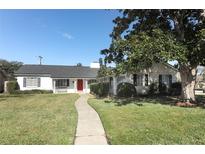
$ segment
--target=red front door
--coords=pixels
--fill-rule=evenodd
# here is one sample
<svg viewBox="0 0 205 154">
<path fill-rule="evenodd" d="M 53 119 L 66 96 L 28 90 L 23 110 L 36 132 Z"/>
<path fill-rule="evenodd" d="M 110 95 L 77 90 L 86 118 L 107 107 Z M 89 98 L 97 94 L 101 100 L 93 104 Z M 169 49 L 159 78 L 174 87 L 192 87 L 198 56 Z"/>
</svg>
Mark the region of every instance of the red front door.
<svg viewBox="0 0 205 154">
<path fill-rule="evenodd" d="M 78 91 L 82 91 L 83 89 L 83 80 L 82 79 L 78 79 L 77 82 L 77 89 Z"/>
</svg>

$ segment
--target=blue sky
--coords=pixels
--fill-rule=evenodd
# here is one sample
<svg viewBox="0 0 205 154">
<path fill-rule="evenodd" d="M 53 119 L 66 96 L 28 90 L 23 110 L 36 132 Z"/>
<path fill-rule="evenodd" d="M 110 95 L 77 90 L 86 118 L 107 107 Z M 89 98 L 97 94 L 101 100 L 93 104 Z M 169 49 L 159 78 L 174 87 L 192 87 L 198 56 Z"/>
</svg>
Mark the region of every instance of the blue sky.
<svg viewBox="0 0 205 154">
<path fill-rule="evenodd" d="M 21 61 L 26 64 L 37 64 L 39 55 L 44 57 L 43 60 L 43 64 L 73 65 L 74 65 L 80 62 L 84 65 L 89 65 L 93 61 L 97 61 L 101 57 L 100 50 L 109 47 L 111 41 L 110 34 L 114 25 L 112 20 L 120 14 L 115 10 L 0 10 L 0 58 L 12 61 L 14 60 Z"/>
</svg>

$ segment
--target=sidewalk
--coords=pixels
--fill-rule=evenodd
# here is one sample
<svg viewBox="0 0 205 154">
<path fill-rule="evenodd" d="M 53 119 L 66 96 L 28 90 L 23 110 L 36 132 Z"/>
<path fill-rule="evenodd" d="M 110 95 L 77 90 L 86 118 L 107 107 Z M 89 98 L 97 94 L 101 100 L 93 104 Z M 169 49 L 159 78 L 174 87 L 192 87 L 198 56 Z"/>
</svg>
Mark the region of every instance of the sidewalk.
<svg viewBox="0 0 205 154">
<path fill-rule="evenodd" d="M 75 104 L 78 114 L 78 121 L 76 135 L 74 144 L 77 145 L 83 144 L 86 145 L 106 145 L 107 143 L 106 137 L 105 136 L 105 132 L 100 119 L 98 115 L 94 109 L 87 104 L 88 95 L 84 94 L 81 94 L 80 98 L 75 102 Z"/>
</svg>

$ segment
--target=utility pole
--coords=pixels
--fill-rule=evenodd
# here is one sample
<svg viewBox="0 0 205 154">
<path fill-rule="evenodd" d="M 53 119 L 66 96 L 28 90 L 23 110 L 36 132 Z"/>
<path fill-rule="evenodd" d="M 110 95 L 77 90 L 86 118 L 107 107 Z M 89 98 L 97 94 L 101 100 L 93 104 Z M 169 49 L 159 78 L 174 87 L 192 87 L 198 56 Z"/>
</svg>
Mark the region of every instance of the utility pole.
<svg viewBox="0 0 205 154">
<path fill-rule="evenodd" d="M 42 65 L 42 61 L 43 57 L 42 56 L 38 56 L 39 58 L 40 65 Z"/>
</svg>

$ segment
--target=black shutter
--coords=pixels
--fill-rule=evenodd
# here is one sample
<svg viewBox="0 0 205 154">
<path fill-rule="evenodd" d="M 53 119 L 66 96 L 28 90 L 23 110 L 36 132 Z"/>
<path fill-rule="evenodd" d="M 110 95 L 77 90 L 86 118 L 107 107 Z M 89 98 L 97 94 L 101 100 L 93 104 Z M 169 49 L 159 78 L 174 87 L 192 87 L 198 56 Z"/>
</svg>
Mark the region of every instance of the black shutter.
<svg viewBox="0 0 205 154">
<path fill-rule="evenodd" d="M 148 86 L 148 74 L 145 74 L 145 86 Z"/>
<path fill-rule="evenodd" d="M 133 84 L 136 85 L 137 85 L 137 74 L 133 74 Z"/>
<path fill-rule="evenodd" d="M 162 75 L 159 75 L 159 85 L 163 84 L 162 83 Z"/>
<path fill-rule="evenodd" d="M 171 86 L 172 82 L 172 75 L 169 75 L 169 86 Z"/>
<path fill-rule="evenodd" d="M 38 87 L 42 86 L 41 85 L 41 78 L 37 78 L 38 80 Z"/>
<path fill-rule="evenodd" d="M 67 85 L 69 88 L 69 79 L 67 79 Z"/>
<path fill-rule="evenodd" d="M 112 85 L 113 78 L 111 76 L 109 79 L 109 86 L 113 86 Z"/>
<path fill-rule="evenodd" d="M 26 78 L 23 78 L 23 87 L 26 87 Z"/>
<path fill-rule="evenodd" d="M 136 78 L 135 81 L 136 79 L 135 83 L 136 81 L 136 86 L 139 86 L 139 76 L 140 75 L 136 74 Z"/>
</svg>

